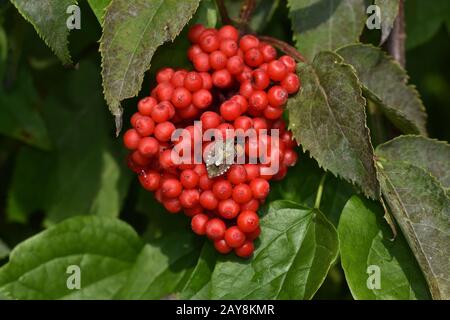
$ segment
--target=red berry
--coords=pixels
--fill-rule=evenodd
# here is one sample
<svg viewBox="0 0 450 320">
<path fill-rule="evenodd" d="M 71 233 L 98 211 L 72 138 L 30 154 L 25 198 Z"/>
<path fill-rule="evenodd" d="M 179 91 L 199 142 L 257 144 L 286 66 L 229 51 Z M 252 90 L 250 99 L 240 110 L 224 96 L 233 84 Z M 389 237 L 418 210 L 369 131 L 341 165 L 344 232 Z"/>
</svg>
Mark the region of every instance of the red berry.
<svg viewBox="0 0 450 320">
<path fill-rule="evenodd" d="M 208 210 L 214 210 L 217 206 L 219 201 L 212 191 L 208 190 L 206 190 L 201 193 L 199 201 L 200 201 L 201 206 Z"/>
<path fill-rule="evenodd" d="M 171 79 L 174 73 L 174 70 L 171 68 L 164 68 L 160 70 L 159 70 L 156 75 L 156 80 L 158 83 L 169 82 Z"/>
<path fill-rule="evenodd" d="M 245 241 L 245 242 L 241 247 L 237 248 L 235 248 L 235 254 L 240 257 L 243 258 L 247 258 L 251 256 L 253 254 L 254 250 L 254 245 L 252 241 Z"/>
<path fill-rule="evenodd" d="M 131 159 L 136 165 L 143 166 L 147 166 L 151 161 L 151 159 L 143 155 L 137 150 L 135 150 L 131 155 Z"/>
<path fill-rule="evenodd" d="M 188 49 L 187 54 L 188 59 L 192 62 L 195 56 L 203 52 L 199 45 L 195 44 Z"/>
<path fill-rule="evenodd" d="M 259 41 L 255 36 L 251 35 L 246 35 L 242 37 L 239 42 L 239 47 L 245 52 L 252 48 L 258 48 L 259 44 Z"/>
<path fill-rule="evenodd" d="M 203 190 L 209 190 L 212 188 L 213 184 L 214 183 L 212 179 L 209 178 L 207 174 L 202 174 L 199 179 L 199 187 Z"/>
<path fill-rule="evenodd" d="M 173 94 L 171 100 L 172 104 L 177 108 L 184 108 L 188 107 L 191 103 L 192 99 L 192 95 L 191 94 L 186 88 L 182 87 L 177 87 L 173 92 Z"/>
<path fill-rule="evenodd" d="M 256 133 L 260 133 L 261 130 L 265 129 L 267 130 L 269 126 L 267 121 L 265 118 L 259 117 L 255 117 L 253 120 L 253 128 L 258 132 Z"/>
<path fill-rule="evenodd" d="M 151 117 L 155 122 L 160 123 L 164 122 L 170 119 L 170 112 L 169 103 L 165 103 L 161 102 L 153 108 L 151 115 Z"/>
<path fill-rule="evenodd" d="M 194 216 L 191 221 L 191 227 L 194 233 L 198 234 L 199 235 L 205 235 L 206 231 L 206 225 L 209 219 L 209 218 L 207 215 L 203 214 L 198 214 Z"/>
<path fill-rule="evenodd" d="M 250 80 L 248 80 L 242 83 L 241 83 L 239 92 L 240 94 L 241 95 L 246 98 L 250 98 L 254 92 L 253 86 Z"/>
<path fill-rule="evenodd" d="M 234 120 L 234 127 L 237 131 L 237 129 L 241 129 L 245 131 L 253 127 L 253 122 L 252 118 L 245 116 L 240 116 Z"/>
<path fill-rule="evenodd" d="M 251 199 L 250 201 L 244 204 L 241 204 L 241 211 L 247 211 L 247 210 L 256 212 L 259 208 L 260 204 L 258 200 L 254 199 Z"/>
<path fill-rule="evenodd" d="M 241 232 L 237 226 L 233 226 L 229 228 L 228 228 L 225 233 L 224 238 L 228 246 L 232 248 L 236 248 L 241 247 L 244 243 L 246 239 L 245 235 L 242 231 Z"/>
<path fill-rule="evenodd" d="M 254 110 L 261 111 L 265 109 L 268 105 L 268 99 L 267 95 L 264 91 L 260 90 L 256 91 L 254 91 L 249 98 L 249 107 L 253 108 Z"/>
<path fill-rule="evenodd" d="M 226 69 L 221 69 L 223 70 L 218 70 L 213 73 L 212 75 L 212 79 L 213 85 L 219 88 L 225 88 L 229 87 L 232 83 L 232 77 L 228 70 Z"/>
<path fill-rule="evenodd" d="M 300 86 L 300 81 L 297 75 L 293 74 L 294 73 L 289 73 L 281 82 L 281 86 L 290 94 L 296 93 L 299 90 Z"/>
<path fill-rule="evenodd" d="M 210 90 L 212 87 L 213 86 L 212 79 L 210 74 L 206 72 L 201 72 L 199 73 L 202 78 L 203 82 L 203 89 Z"/>
<path fill-rule="evenodd" d="M 173 198 L 177 197 L 181 194 L 182 190 L 182 185 L 179 180 L 178 180 L 174 178 L 171 178 L 164 180 L 161 185 L 161 191 L 163 196 L 169 198 Z"/>
<path fill-rule="evenodd" d="M 244 60 L 247 65 L 253 67 L 257 67 L 263 63 L 264 62 L 264 58 L 261 52 L 258 48 L 252 48 L 245 52 L 244 56 Z"/>
<path fill-rule="evenodd" d="M 156 89 L 156 95 L 159 101 L 166 101 L 170 100 L 172 96 L 174 91 L 174 87 L 171 83 L 167 82 L 163 82 L 163 83 L 158 84 L 155 89 Z"/>
<path fill-rule="evenodd" d="M 219 253 L 223 254 L 227 254 L 231 252 L 232 250 L 232 248 L 228 246 L 225 240 L 223 239 L 218 240 L 214 241 L 214 246 Z"/>
<path fill-rule="evenodd" d="M 256 239 L 260 236 L 261 232 L 261 229 L 259 225 L 253 232 L 247 233 L 245 234 L 247 239 L 248 240 L 252 241 Z"/>
<path fill-rule="evenodd" d="M 198 115 L 199 111 L 193 104 L 191 104 L 187 107 L 182 109 L 178 109 L 178 115 L 183 119 L 190 119 L 194 118 Z"/>
<path fill-rule="evenodd" d="M 209 55 L 205 53 L 200 53 L 193 57 L 193 64 L 196 70 L 201 72 L 205 72 L 209 71 L 210 67 L 209 59 Z"/>
<path fill-rule="evenodd" d="M 240 208 L 239 204 L 232 199 L 227 199 L 219 202 L 218 207 L 218 212 L 220 216 L 226 219 L 232 219 L 236 217 L 239 214 Z"/>
<path fill-rule="evenodd" d="M 160 185 L 160 175 L 157 171 L 153 170 L 147 170 L 149 171 L 144 171 L 138 175 L 139 180 L 141 184 L 144 188 L 145 189 L 149 191 L 154 191 L 158 189 Z"/>
<path fill-rule="evenodd" d="M 154 130 L 154 134 L 156 138 L 160 141 L 165 142 L 170 140 L 172 135 L 172 134 L 176 128 L 172 122 L 167 121 L 157 124 Z"/>
<path fill-rule="evenodd" d="M 177 87 L 182 87 L 184 83 L 184 80 L 187 74 L 187 71 L 185 70 L 177 70 L 172 77 L 171 82 L 172 86 L 176 88 Z"/>
<path fill-rule="evenodd" d="M 246 203 L 252 199 L 252 192 L 250 187 L 246 184 L 240 184 L 236 186 L 235 186 L 233 190 L 232 196 L 233 200 L 240 204 L 242 204 Z"/>
<path fill-rule="evenodd" d="M 154 122 L 151 118 L 146 116 L 141 116 L 143 117 L 138 118 L 135 123 L 135 127 L 138 134 L 142 136 L 148 136 L 152 134 L 153 134 L 155 126 Z"/>
<path fill-rule="evenodd" d="M 198 204 L 199 202 L 200 195 L 198 190 L 196 189 L 184 189 L 181 193 L 179 197 L 180 202 L 183 207 L 186 208 L 192 208 Z"/>
<path fill-rule="evenodd" d="M 266 89 L 269 85 L 270 83 L 270 79 L 268 75 L 264 70 L 260 69 L 257 69 L 253 71 L 252 76 L 252 83 L 255 90 L 262 90 Z"/>
<path fill-rule="evenodd" d="M 221 27 L 218 32 L 219 37 L 223 40 L 226 39 L 231 39 L 235 41 L 237 41 L 239 37 L 239 33 L 237 29 L 234 27 L 230 25 L 226 25 L 222 27 Z"/>
<path fill-rule="evenodd" d="M 136 123 L 138 119 L 139 121 L 139 119 L 144 116 L 142 115 L 138 112 L 137 112 L 135 113 L 134 113 L 130 119 L 130 122 L 133 127 L 136 127 Z"/>
<path fill-rule="evenodd" d="M 202 36 L 200 37 L 199 44 L 202 50 L 209 53 L 218 50 L 220 45 L 220 41 L 218 36 L 214 34 L 208 34 L 204 37 L 202 33 Z"/>
<path fill-rule="evenodd" d="M 235 185 L 237 185 L 245 182 L 247 178 L 247 174 L 244 166 L 236 164 L 231 167 L 227 173 L 227 177 L 228 181 Z"/>
<path fill-rule="evenodd" d="M 213 218 L 207 222 L 205 229 L 207 237 L 212 240 L 216 240 L 223 239 L 226 230 L 226 226 L 224 222 L 221 219 L 217 218 Z"/>
<path fill-rule="evenodd" d="M 222 40 L 220 44 L 220 51 L 224 53 L 227 57 L 231 57 L 235 56 L 238 50 L 238 45 L 236 41 L 231 39 L 224 39 L 226 40 Z"/>
<path fill-rule="evenodd" d="M 177 213 L 182 210 L 181 202 L 176 198 L 170 198 L 168 199 L 163 199 L 163 202 L 162 202 L 166 210 L 170 212 L 171 213 Z"/>
<path fill-rule="evenodd" d="M 264 179 L 260 178 L 256 178 L 250 182 L 250 187 L 252 191 L 253 197 L 257 199 L 265 199 L 267 196 L 270 190 L 270 186 L 268 182 Z"/>
<path fill-rule="evenodd" d="M 194 106 L 200 109 L 202 109 L 206 108 L 211 105 L 213 98 L 209 90 L 203 89 L 201 89 L 192 94 L 192 102 Z"/>
<path fill-rule="evenodd" d="M 246 171 L 246 181 L 250 182 L 251 181 L 259 177 L 260 173 L 260 169 L 258 165 L 256 164 L 244 164 L 244 167 Z"/>
<path fill-rule="evenodd" d="M 218 50 L 211 53 L 209 57 L 210 61 L 210 66 L 215 70 L 220 70 L 225 68 L 227 64 L 227 57 L 223 52 Z"/>
<path fill-rule="evenodd" d="M 288 73 L 288 70 L 284 63 L 278 60 L 276 60 L 269 63 L 267 71 L 270 78 L 275 81 L 279 81 L 283 80 Z"/>
<path fill-rule="evenodd" d="M 199 204 L 191 208 L 184 208 L 184 212 L 186 216 L 191 217 L 192 217 L 198 214 L 202 214 L 203 212 L 203 207 Z"/>
<path fill-rule="evenodd" d="M 242 58 L 238 56 L 233 56 L 227 60 L 227 64 L 226 67 L 230 74 L 235 75 L 241 73 L 244 69 L 244 62 Z"/>
<path fill-rule="evenodd" d="M 232 186 L 230 182 L 224 179 L 216 181 L 213 185 L 212 189 L 213 191 L 215 196 L 219 199 L 224 200 L 230 198 L 232 194 Z"/>
<path fill-rule="evenodd" d="M 220 113 L 223 118 L 227 121 L 233 121 L 240 116 L 241 112 L 241 105 L 234 101 L 230 100 L 228 100 L 223 103 L 220 107 Z"/>
<path fill-rule="evenodd" d="M 138 110 L 141 115 L 146 116 L 150 116 L 154 106 L 157 104 L 157 100 L 151 97 L 147 97 L 142 99 L 141 99 L 138 104 Z"/>
<path fill-rule="evenodd" d="M 258 228 L 259 224 L 259 218 L 255 211 L 242 211 L 239 215 L 237 219 L 237 225 L 240 230 L 245 233 L 249 233 L 254 231 Z"/>
<path fill-rule="evenodd" d="M 295 60 L 291 57 L 286 55 L 279 57 L 279 61 L 281 61 L 287 68 L 288 72 L 293 73 L 295 72 L 296 68 L 296 64 Z"/>
<path fill-rule="evenodd" d="M 188 39 L 193 43 L 198 43 L 200 37 L 203 32 L 206 28 L 201 24 L 196 24 L 191 27 L 190 28 L 188 32 Z"/>
<path fill-rule="evenodd" d="M 220 125 L 221 121 L 221 117 L 215 112 L 211 111 L 206 111 L 201 115 L 200 119 L 202 123 L 203 130 L 212 129 L 212 128 L 216 128 Z"/>
<path fill-rule="evenodd" d="M 195 72 L 191 72 L 187 73 L 184 79 L 184 87 L 188 90 L 192 92 L 198 91 L 199 90 L 203 88 L 203 79 L 199 72 Z"/>
<path fill-rule="evenodd" d="M 283 160 L 283 164 L 287 166 L 293 166 L 296 164 L 298 157 L 297 153 L 294 150 L 290 149 L 285 151 Z"/>
<path fill-rule="evenodd" d="M 126 148 L 132 150 L 136 149 L 141 139 L 141 137 L 135 129 L 130 129 L 126 131 L 123 137 L 123 141 Z"/>
<path fill-rule="evenodd" d="M 243 96 L 241 95 L 235 95 L 229 100 L 232 100 L 240 104 L 241 108 L 241 114 L 245 113 L 247 111 L 248 107 L 248 103 L 247 99 Z"/>
<path fill-rule="evenodd" d="M 283 112 L 283 110 L 284 109 L 280 108 L 273 107 L 269 105 L 264 109 L 263 113 L 266 118 L 270 120 L 274 120 L 278 119 L 282 116 Z"/>
<path fill-rule="evenodd" d="M 276 50 L 273 46 L 266 44 L 262 44 L 260 47 L 260 49 L 264 59 L 264 62 L 270 62 L 277 58 L 277 54 Z"/>
<path fill-rule="evenodd" d="M 284 88 L 280 86 L 272 86 L 274 87 L 270 88 L 267 95 L 268 99 L 270 105 L 274 107 L 279 107 L 283 105 L 287 102 L 288 97 L 288 93 L 285 88 Z"/>
<path fill-rule="evenodd" d="M 193 170 L 189 169 L 185 169 L 187 170 L 183 170 L 180 175 L 180 180 L 184 188 L 189 189 L 196 187 L 199 181 L 199 177 L 197 173 Z"/>
<path fill-rule="evenodd" d="M 140 140 L 138 147 L 139 152 L 144 156 L 148 157 L 152 157 L 156 155 L 159 151 L 159 144 L 157 140 L 155 138 L 151 137 L 145 137 Z"/>
</svg>

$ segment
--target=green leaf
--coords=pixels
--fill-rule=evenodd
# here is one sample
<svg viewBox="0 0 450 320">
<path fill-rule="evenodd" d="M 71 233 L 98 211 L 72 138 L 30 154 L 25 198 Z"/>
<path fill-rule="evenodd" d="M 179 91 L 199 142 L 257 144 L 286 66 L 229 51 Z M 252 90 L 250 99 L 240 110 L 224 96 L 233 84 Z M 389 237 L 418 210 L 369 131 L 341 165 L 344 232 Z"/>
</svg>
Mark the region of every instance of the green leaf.
<svg viewBox="0 0 450 320">
<path fill-rule="evenodd" d="M 39 1 L 17 0 L 11 0 L 23 17 L 32 24 L 38 34 L 54 52 L 65 65 L 69 65 L 72 63 L 68 47 L 68 40 L 69 30 L 67 27 L 66 22 L 69 16 L 66 12 L 69 6 L 76 4 L 76 0 L 43 0 Z"/>
<path fill-rule="evenodd" d="M 329 52 L 320 52 L 311 64 L 298 64 L 298 74 L 302 81 L 302 89 L 296 96 L 289 99 L 287 106 L 289 117 L 289 127 L 293 132 L 296 139 L 318 162 L 320 166 L 336 175 L 360 186 L 364 193 L 371 198 L 379 198 L 380 192 L 375 167 L 373 151 L 366 122 L 365 105 L 365 100 L 362 95 L 359 81 L 350 65 L 343 63 L 343 59 L 335 53 Z"/>
<path fill-rule="evenodd" d="M 376 299 L 383 300 L 402 299 L 429 299 L 427 284 L 419 267 L 403 235 L 399 234 L 394 241 L 390 241 L 391 231 L 383 217 L 384 213 L 380 205 L 355 195 L 349 200 L 344 209 L 339 222 L 338 230 L 340 245 L 340 255 L 347 282 L 355 299 Z M 369 286 L 375 284 L 370 281 L 369 275 L 377 276 L 370 270 L 371 266 L 379 269 L 379 288 Z"/>
<path fill-rule="evenodd" d="M 17 82 L 17 86 L 10 92 L 6 92 L 0 85 L 0 133 L 19 140 L 36 147 L 47 150 L 50 149 L 51 145 L 47 129 L 38 108 L 41 107 L 39 99 L 30 75 L 24 71 L 19 73 L 19 78 Z"/>
<path fill-rule="evenodd" d="M 9 247 L 0 239 L 0 260 L 8 256 L 9 255 L 10 251 Z"/>
<path fill-rule="evenodd" d="M 450 146 L 448 143 L 419 136 L 400 136 L 386 143 L 381 147 L 377 149 L 377 155 L 383 158 L 414 165 L 422 168 L 430 173 L 435 178 L 440 181 L 444 188 L 450 188 Z"/>
<path fill-rule="evenodd" d="M 359 37 L 362 32 L 366 18 L 365 9 L 366 11 L 365 0 L 288 0 L 288 5 L 292 22 L 292 26 L 297 49 L 309 60 L 312 60 L 318 52 L 328 50 L 333 50 L 347 44 L 358 42 Z"/>
<path fill-rule="evenodd" d="M 427 280 L 433 299 L 450 299 L 450 275 L 448 271 L 450 252 L 450 234 L 449 230 L 450 220 L 450 199 L 441 182 L 433 176 L 427 167 L 423 167 L 422 159 L 426 159 L 426 155 L 419 155 L 429 151 L 432 147 L 416 150 L 418 163 L 408 162 L 408 155 L 404 158 L 389 151 L 390 143 L 377 147 L 377 154 L 380 158 L 380 179 L 382 191 L 396 220 L 400 226 Z M 397 141 L 397 145 L 404 143 L 403 149 L 408 149 L 410 141 L 406 140 Z M 434 163 L 429 167 L 434 168 L 439 165 L 441 159 L 433 159 Z M 441 165 L 448 165 L 449 159 Z M 429 145 L 437 143 L 429 140 Z"/>
<path fill-rule="evenodd" d="M 125 283 L 128 274 L 141 250 L 143 245 L 134 230 L 124 223 L 116 219 L 104 217 L 89 216 L 72 218 L 44 231 L 20 244 L 11 252 L 9 262 L 0 269 L 0 291 L 14 299 L 110 299 Z M 71 274 L 67 274 L 67 268 L 72 265 L 78 266 L 80 270 L 81 290 L 69 290 L 66 283 Z"/>
<path fill-rule="evenodd" d="M 381 32 L 382 34 L 380 44 L 382 44 L 386 41 L 390 34 L 399 11 L 399 0 L 375 0 L 374 4 L 380 7 L 381 13 Z"/>
<path fill-rule="evenodd" d="M 127 191 L 131 175 L 124 162 L 124 156 L 120 143 L 111 136 L 106 110 L 103 110 L 103 101 L 100 89 L 99 69 L 88 63 L 81 63 L 78 71 L 69 74 L 62 80 L 66 83 L 69 96 L 61 101 L 54 98 L 45 102 L 43 113 L 55 148 L 50 152 L 44 152 L 30 148 L 23 148 L 18 154 L 11 185 L 8 194 L 7 213 L 10 220 L 24 223 L 28 216 L 38 210 L 44 210 L 46 214 L 46 226 L 74 215 L 91 214 L 118 216 Z M 82 97 L 78 96 L 78 92 L 85 92 Z"/>
<path fill-rule="evenodd" d="M 100 24 L 103 24 L 103 20 L 105 13 L 106 7 L 110 4 L 112 0 L 88 0 L 88 2 L 90 6 L 97 18 Z"/>
<path fill-rule="evenodd" d="M 253 258 L 249 260 L 227 257 L 219 259 L 212 274 L 211 293 L 213 299 L 311 299 L 324 280 L 331 265 L 336 259 L 338 252 L 338 242 L 336 230 L 326 219 L 320 211 L 304 207 L 288 201 L 277 201 L 270 204 L 267 214 L 261 218 L 262 233 Z"/>
<path fill-rule="evenodd" d="M 268 24 L 273 16 L 274 13 L 280 3 L 280 0 L 266 1 L 268 0 L 255 0 L 255 6 L 253 11 L 251 17 L 249 25 L 251 29 L 257 32 L 261 32 Z M 228 13 L 231 19 L 235 21 L 239 21 L 241 8 L 243 4 L 242 0 L 227 0 L 225 3 Z"/>
<path fill-rule="evenodd" d="M 136 96 L 141 88 L 145 71 L 149 70 L 152 57 L 156 49 L 165 42 L 173 41 L 198 8 L 199 0 L 188 0 L 184 1 L 172 0 L 138 0 L 134 1 L 122 0 L 113 0 L 107 9 L 104 19 L 103 33 L 100 43 L 103 70 L 102 70 L 104 93 L 111 112 L 116 118 L 116 127 L 120 132 L 122 111 L 119 103 L 124 99 Z"/>
<path fill-rule="evenodd" d="M 450 14 L 450 2 L 446 0 L 434 0 L 431 6 L 427 1 L 419 0 L 408 0 L 408 2 L 405 6 L 406 28 L 407 37 L 406 40 L 406 46 L 408 50 L 419 46 L 430 40 L 439 30 L 446 20 L 449 21 Z"/>
<path fill-rule="evenodd" d="M 344 59 L 348 63 L 354 67 L 367 95 L 379 105 L 385 114 L 402 132 L 406 133 L 421 134 L 426 135 L 426 116 L 425 108 L 415 87 L 408 84 L 409 77 L 404 69 L 390 57 L 385 54 L 381 49 L 369 45 L 357 44 L 344 47 L 337 51 Z"/>
</svg>

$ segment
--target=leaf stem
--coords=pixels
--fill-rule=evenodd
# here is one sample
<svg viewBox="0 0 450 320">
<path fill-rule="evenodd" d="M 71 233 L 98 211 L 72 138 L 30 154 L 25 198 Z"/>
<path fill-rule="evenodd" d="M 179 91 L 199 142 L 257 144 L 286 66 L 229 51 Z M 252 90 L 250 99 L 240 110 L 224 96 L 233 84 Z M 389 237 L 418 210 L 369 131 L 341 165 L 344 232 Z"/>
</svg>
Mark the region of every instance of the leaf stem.
<svg viewBox="0 0 450 320">
<path fill-rule="evenodd" d="M 239 23 L 240 25 L 241 32 L 245 32 L 248 31 L 249 27 L 249 23 L 252 15 L 256 6 L 256 1 L 254 0 L 245 0 L 241 6 Z"/>
<path fill-rule="evenodd" d="M 323 191 L 327 173 L 325 172 L 322 176 L 319 184 L 316 196 L 314 207 L 315 209 L 319 209 L 320 207 Z"/>
<path fill-rule="evenodd" d="M 281 40 L 268 36 L 258 36 L 259 39 L 275 47 L 294 58 L 297 62 L 305 62 L 306 60 L 297 49 L 285 42 Z"/>
<path fill-rule="evenodd" d="M 221 18 L 222 24 L 232 24 L 232 20 L 230 18 L 226 7 L 223 0 L 216 0 L 216 2 Z"/>
<path fill-rule="evenodd" d="M 406 60 L 405 55 L 405 39 L 406 41 L 405 23 L 404 0 L 399 0 L 399 10 L 398 15 L 394 23 L 393 29 L 388 39 L 387 46 L 388 51 L 401 66 L 405 67 Z"/>
</svg>

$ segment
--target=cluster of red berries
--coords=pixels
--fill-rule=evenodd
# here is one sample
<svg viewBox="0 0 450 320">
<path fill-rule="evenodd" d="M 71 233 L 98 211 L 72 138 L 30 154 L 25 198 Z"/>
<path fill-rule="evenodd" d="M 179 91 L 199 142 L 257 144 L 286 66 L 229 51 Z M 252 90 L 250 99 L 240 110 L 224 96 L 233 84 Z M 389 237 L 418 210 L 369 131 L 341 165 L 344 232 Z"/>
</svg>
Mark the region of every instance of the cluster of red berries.
<svg viewBox="0 0 450 320">
<path fill-rule="evenodd" d="M 191 218 L 192 230 L 199 235 L 205 235 L 212 240 L 217 251 L 226 254 L 233 250 L 239 257 L 249 257 L 254 251 L 253 241 L 261 233 L 257 211 L 269 193 L 270 187 L 268 181 L 272 179 L 282 179 L 286 174 L 287 168 L 297 162 L 296 145 L 281 116 L 289 95 L 298 92 L 300 81 L 295 73 L 296 63 L 290 56 L 282 56 L 277 59 L 277 52 L 275 48 L 252 35 L 239 36 L 237 29 L 232 26 L 224 26 L 218 30 L 205 28 L 201 25 L 194 25 L 187 34 L 192 44 L 187 53 L 189 59 L 193 64 L 195 71 L 167 68 L 160 70 L 156 76 L 157 84 L 151 92 L 151 96 L 138 101 L 138 111 L 131 118 L 131 127 L 124 135 L 124 144 L 131 152 L 128 159 L 129 167 L 136 172 L 143 187 L 155 193 L 155 197 L 171 213 L 183 212 Z M 196 133 L 193 120 L 201 120 L 202 130 L 215 129 L 228 138 L 226 129 L 254 129 L 258 132 L 263 129 L 279 129 L 279 141 L 270 150 L 270 157 L 277 157 L 280 169 L 274 174 L 263 174 L 262 168 L 270 166 L 270 163 L 234 164 L 221 176 L 211 177 L 204 162 L 200 164 L 187 163 L 175 164 L 171 156 L 174 146 L 180 142 L 171 142 L 172 133 L 179 127 L 189 131 L 193 140 Z M 245 149 L 247 155 L 252 146 L 247 142 Z M 266 133 L 265 142 L 271 137 Z"/>
</svg>

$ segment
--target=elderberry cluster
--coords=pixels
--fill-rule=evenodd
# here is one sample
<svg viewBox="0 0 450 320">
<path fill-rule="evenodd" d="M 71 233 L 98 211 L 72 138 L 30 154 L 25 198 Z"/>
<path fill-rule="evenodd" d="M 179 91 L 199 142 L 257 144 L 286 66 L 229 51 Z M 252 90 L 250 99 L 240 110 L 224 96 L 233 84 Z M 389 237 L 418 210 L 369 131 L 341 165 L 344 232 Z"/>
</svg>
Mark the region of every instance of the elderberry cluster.
<svg viewBox="0 0 450 320">
<path fill-rule="evenodd" d="M 212 240 L 217 251 L 224 254 L 234 251 L 239 257 L 250 257 L 254 250 L 253 242 L 261 232 L 257 211 L 268 195 L 270 188 L 269 181 L 282 179 L 286 175 L 288 167 L 297 162 L 296 145 L 282 118 L 283 108 L 289 96 L 299 91 L 300 81 L 295 73 L 296 65 L 294 59 L 286 55 L 278 58 L 276 49 L 252 35 L 239 36 L 238 30 L 232 26 L 227 25 L 217 30 L 194 24 L 187 35 L 192 44 L 187 53 L 188 59 L 192 62 L 194 70 L 164 68 L 155 75 L 157 84 L 152 90 L 150 96 L 138 101 L 138 111 L 131 118 L 132 128 L 125 132 L 123 139 L 125 147 L 130 150 L 128 165 L 138 175 L 141 186 L 155 194 L 155 198 L 171 213 L 184 212 L 191 220 L 192 230 L 199 235 L 205 235 Z M 214 142 L 208 141 L 201 135 L 208 129 L 216 130 L 224 139 L 228 139 L 230 130 L 245 130 L 253 129 L 258 133 L 257 138 L 251 141 L 246 141 L 244 150 L 246 162 L 233 164 L 217 176 L 211 173 L 205 161 L 194 163 L 194 146 L 190 151 L 187 162 L 176 163 L 173 158 L 174 147 L 189 142 L 192 147 L 197 134 L 205 144 L 202 149 Z M 252 151 L 258 153 L 263 144 L 269 150 L 267 154 L 268 162 L 250 162 Z M 176 129 L 185 129 L 190 138 L 173 141 L 173 134 Z M 277 172 L 269 173 L 264 171 L 275 159 L 279 166 Z M 270 129 L 278 129 L 277 141 L 271 133 Z M 201 130 L 194 126 L 194 120 L 201 121 Z"/>
</svg>

